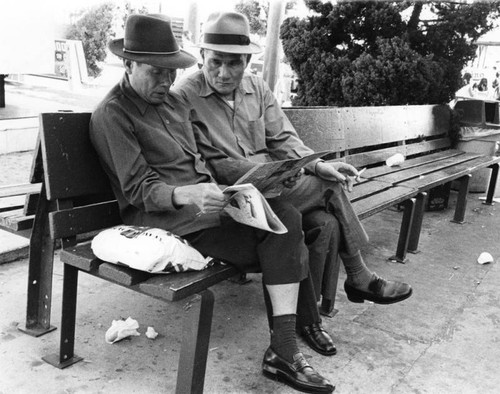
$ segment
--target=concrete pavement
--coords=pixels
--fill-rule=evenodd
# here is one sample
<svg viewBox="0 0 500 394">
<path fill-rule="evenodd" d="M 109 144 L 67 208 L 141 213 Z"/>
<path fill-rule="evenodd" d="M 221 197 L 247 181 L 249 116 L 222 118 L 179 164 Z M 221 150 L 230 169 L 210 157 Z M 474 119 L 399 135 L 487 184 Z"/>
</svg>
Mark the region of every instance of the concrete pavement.
<svg viewBox="0 0 500 394">
<path fill-rule="evenodd" d="M 324 324 L 336 340 L 338 355 L 325 357 L 315 353 L 301 341 L 300 346 L 312 365 L 336 384 L 338 393 L 429 394 L 454 394 L 497 393 L 500 386 L 500 296 L 499 292 L 500 274 L 498 262 L 481 266 L 475 261 L 481 252 L 487 251 L 497 260 L 500 255 L 500 205 L 482 206 L 477 194 L 470 194 L 465 225 L 451 223 L 456 196 L 452 191 L 449 210 L 425 214 L 419 254 L 409 256 L 411 261 L 404 265 L 385 260 L 394 252 L 402 214 L 394 210 L 387 210 L 363 221 L 372 240 L 364 252 L 369 267 L 384 277 L 405 280 L 412 284 L 415 294 L 409 299 L 396 305 L 354 304 L 347 301 L 342 285 L 345 276 L 342 270 L 336 306 L 340 312 L 332 319 L 324 318 Z M 16 329 L 24 323 L 26 302 L 27 260 L 0 265 L 0 393 L 148 393 L 173 392 L 180 346 L 181 320 L 184 303 L 166 304 L 86 275 L 80 276 L 75 352 L 86 360 L 60 371 L 43 362 L 40 357 L 58 351 L 59 329 L 39 338 L 31 338 Z M 259 275 L 253 275 L 251 283 L 243 286 L 228 282 L 213 287 L 216 301 L 205 386 L 206 393 L 292 393 L 291 389 L 261 375 L 260 363 L 269 341 Z M 113 320 L 131 316 L 139 321 L 141 335 L 109 346 L 103 336 Z M 56 258 L 53 293 L 52 324 L 60 328 L 61 264 Z M 144 335 L 147 326 L 152 326 L 161 334 L 154 341 Z"/>
</svg>

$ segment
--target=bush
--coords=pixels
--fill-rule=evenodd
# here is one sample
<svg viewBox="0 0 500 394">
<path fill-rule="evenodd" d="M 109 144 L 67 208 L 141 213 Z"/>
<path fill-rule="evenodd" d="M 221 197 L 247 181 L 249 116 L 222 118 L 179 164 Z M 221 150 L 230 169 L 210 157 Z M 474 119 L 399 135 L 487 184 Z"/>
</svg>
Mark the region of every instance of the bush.
<svg viewBox="0 0 500 394">
<path fill-rule="evenodd" d="M 493 28 L 493 21 L 499 13 L 500 2 L 494 1 L 488 3 L 428 2 L 382 2 L 344 1 L 334 4 L 317 0 L 306 0 L 306 5 L 315 13 L 305 18 L 289 18 L 284 21 L 280 32 L 286 57 L 299 79 L 298 93 L 292 104 L 309 106 L 316 105 L 350 106 L 423 104 L 440 104 L 449 102 L 461 85 L 461 70 L 475 55 L 476 47 L 473 42 L 481 35 Z M 434 13 L 435 18 L 430 20 L 422 17 L 424 6 Z"/>
<path fill-rule="evenodd" d="M 90 77 L 95 77 L 99 76 L 102 70 L 99 66 L 99 63 L 105 60 L 107 54 L 106 50 L 108 41 L 115 35 L 113 28 L 113 24 L 115 7 L 113 3 L 104 3 L 98 6 L 95 6 L 88 11 L 84 13 L 82 17 L 74 24 L 70 26 L 66 34 L 67 39 L 82 41 L 83 49 Z"/>
</svg>

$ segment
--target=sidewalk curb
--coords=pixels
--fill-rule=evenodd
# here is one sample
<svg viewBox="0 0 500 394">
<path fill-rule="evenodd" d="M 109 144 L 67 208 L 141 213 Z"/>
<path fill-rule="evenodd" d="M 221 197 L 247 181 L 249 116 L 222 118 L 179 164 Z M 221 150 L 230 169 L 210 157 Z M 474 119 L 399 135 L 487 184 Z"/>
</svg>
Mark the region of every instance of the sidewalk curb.
<svg viewBox="0 0 500 394">
<path fill-rule="evenodd" d="M 27 258 L 29 255 L 29 245 L 26 246 L 7 251 L 3 252 L 0 252 L 0 265 L 10 263 L 18 260 Z"/>
</svg>

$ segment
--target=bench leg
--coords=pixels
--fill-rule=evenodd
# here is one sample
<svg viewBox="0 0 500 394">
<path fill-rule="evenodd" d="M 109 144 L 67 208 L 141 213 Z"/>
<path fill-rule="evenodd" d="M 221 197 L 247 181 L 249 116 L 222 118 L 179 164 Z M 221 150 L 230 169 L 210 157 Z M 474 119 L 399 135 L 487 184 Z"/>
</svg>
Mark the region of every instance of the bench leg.
<svg viewBox="0 0 500 394">
<path fill-rule="evenodd" d="M 462 224 L 464 223 L 464 220 L 467 202 L 467 197 L 469 190 L 469 182 L 472 175 L 468 174 L 459 179 L 460 183 L 459 191 L 457 199 L 457 203 L 453 220 L 451 222 Z"/>
<path fill-rule="evenodd" d="M 424 192 L 418 194 L 416 198 L 416 203 L 414 216 L 412 225 L 410 231 L 408 247 L 407 252 L 414 254 L 419 253 L 418 246 L 422 223 L 424 214 L 425 205 L 428 195 Z"/>
<path fill-rule="evenodd" d="M 61 333 L 60 342 L 60 349 L 59 354 L 53 354 L 41 358 L 48 363 L 60 369 L 65 368 L 84 359 L 74 354 L 75 325 L 76 317 L 78 274 L 78 269 L 68 264 L 64 264 L 63 292 L 62 297 Z"/>
<path fill-rule="evenodd" d="M 499 170 L 500 165 L 497 163 L 489 167 L 493 169 L 492 170 L 490 178 L 490 180 L 487 192 L 487 196 L 485 202 L 482 204 L 489 205 L 493 205 L 493 201 Z"/>
<path fill-rule="evenodd" d="M 397 247 L 396 254 L 388 259 L 388 260 L 397 262 L 401 263 L 405 263 L 409 260 L 406 259 L 406 252 L 408 247 L 410 231 L 412 224 L 415 210 L 416 200 L 414 197 L 405 201 L 405 207 L 403 215 Z"/>
<path fill-rule="evenodd" d="M 48 219 L 48 213 L 50 209 L 50 202 L 46 200 L 44 184 L 42 188 L 39 199 L 30 240 L 29 265 L 27 295 L 27 307 L 25 328 L 19 327 L 19 330 L 29 335 L 36 337 L 46 334 L 56 329 L 56 327 L 50 325 L 52 286 L 53 263 L 54 249 L 54 242 L 50 237 Z"/>
<path fill-rule="evenodd" d="M 203 392 L 211 328 L 213 312 L 214 298 L 213 293 L 209 290 L 205 290 L 196 295 L 186 304 L 183 328 L 183 337 L 178 367 L 176 390 L 177 394 L 189 393 L 194 394 Z"/>
</svg>

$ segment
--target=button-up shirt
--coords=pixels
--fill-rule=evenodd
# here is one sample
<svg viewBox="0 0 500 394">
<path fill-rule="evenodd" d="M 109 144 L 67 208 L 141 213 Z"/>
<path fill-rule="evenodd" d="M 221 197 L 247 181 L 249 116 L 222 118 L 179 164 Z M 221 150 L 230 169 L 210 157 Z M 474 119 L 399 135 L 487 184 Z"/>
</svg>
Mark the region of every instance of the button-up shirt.
<svg viewBox="0 0 500 394">
<path fill-rule="evenodd" d="M 172 90 L 180 94 L 195 108 L 200 118 L 207 126 L 211 143 L 222 150 L 229 156 L 235 158 L 245 158 L 257 162 L 301 158 L 314 152 L 304 145 L 279 105 L 268 85 L 260 78 L 247 72 L 235 92 L 233 107 L 215 91 L 208 83 L 202 69 L 175 83 Z"/>
<path fill-rule="evenodd" d="M 196 114 L 176 94 L 169 94 L 161 105 L 151 105 L 140 98 L 130 84 L 126 73 L 121 82 L 112 89 L 96 109 L 91 118 L 90 131 L 91 140 L 99 156 L 104 169 L 110 179 L 112 188 L 118 201 L 122 218 L 125 224 L 131 224 L 164 228 L 180 235 L 219 225 L 220 221 L 218 214 L 208 214 L 197 216 L 199 208 L 193 205 L 176 207 L 172 200 L 173 190 L 178 186 L 207 182 L 214 182 L 211 173 L 207 168 L 207 160 L 217 177 L 232 183 L 253 165 L 231 159 L 204 142 L 203 124 L 196 118 Z M 198 149 L 203 149 L 203 158 Z"/>
</svg>

